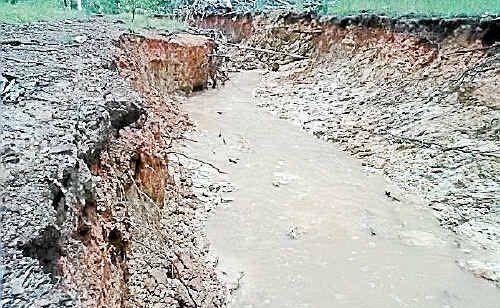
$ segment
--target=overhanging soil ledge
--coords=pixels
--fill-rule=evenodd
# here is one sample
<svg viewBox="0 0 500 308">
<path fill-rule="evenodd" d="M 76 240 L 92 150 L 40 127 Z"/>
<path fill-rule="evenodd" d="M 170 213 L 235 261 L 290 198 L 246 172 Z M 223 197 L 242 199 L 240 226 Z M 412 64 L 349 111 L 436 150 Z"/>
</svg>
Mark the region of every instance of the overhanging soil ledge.
<svg viewBox="0 0 500 308">
<path fill-rule="evenodd" d="M 208 208 L 199 202 L 191 190 L 191 170 L 185 169 L 176 158 L 186 132 L 191 126 L 187 116 L 178 110 L 178 104 L 184 99 L 184 95 L 175 95 L 176 91 L 188 92 L 206 87 L 213 41 L 199 36 L 178 35 L 165 39 L 126 34 L 119 36 L 122 30 L 99 17 L 86 22 L 70 21 L 55 23 L 38 23 L 26 26 L 1 25 L 2 96 L 1 199 L 2 287 L 1 304 L 5 307 L 87 306 L 86 307 L 217 307 L 225 304 L 225 288 L 216 277 L 213 264 L 206 261 L 207 245 L 202 224 Z"/>
</svg>

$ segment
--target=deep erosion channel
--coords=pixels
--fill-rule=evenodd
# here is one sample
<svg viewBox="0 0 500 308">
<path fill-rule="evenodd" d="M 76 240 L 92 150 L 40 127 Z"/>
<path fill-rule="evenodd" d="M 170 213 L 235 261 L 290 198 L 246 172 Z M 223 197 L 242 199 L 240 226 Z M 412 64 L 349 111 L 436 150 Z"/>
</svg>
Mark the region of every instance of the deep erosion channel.
<svg viewBox="0 0 500 308">
<path fill-rule="evenodd" d="M 124 34 L 120 27 L 98 16 L 85 21 L 40 22 L 25 26 L 0 24 L 0 307 L 226 307 L 371 307 L 499 307 L 500 262 L 499 167 L 499 19 L 396 19 L 366 15 L 325 20 L 309 15 L 262 15 L 210 16 L 192 20 L 202 27 L 189 33 Z M 226 72 L 238 70 L 224 83 Z"/>
<path fill-rule="evenodd" d="M 391 186 L 379 175 L 368 174 L 362 170 L 361 163 L 342 152 L 334 145 L 317 139 L 284 120 L 280 120 L 257 108 L 253 92 L 260 77 L 259 72 L 246 72 L 234 76 L 226 87 L 193 97 L 185 108 L 198 125 L 199 133 L 190 148 L 195 157 L 217 165 L 227 173 L 220 180 L 230 181 L 237 189 L 225 197 L 232 203 L 218 209 L 208 224 L 208 235 L 214 254 L 219 256 L 219 270 L 225 272 L 234 295 L 232 307 L 497 307 L 499 294 L 494 286 L 460 269 L 453 260 L 465 257 L 454 245 L 455 236 L 441 229 L 426 206 L 418 200 L 399 196 L 397 189 Z M 387 198 L 385 191 L 401 199 Z"/>
</svg>

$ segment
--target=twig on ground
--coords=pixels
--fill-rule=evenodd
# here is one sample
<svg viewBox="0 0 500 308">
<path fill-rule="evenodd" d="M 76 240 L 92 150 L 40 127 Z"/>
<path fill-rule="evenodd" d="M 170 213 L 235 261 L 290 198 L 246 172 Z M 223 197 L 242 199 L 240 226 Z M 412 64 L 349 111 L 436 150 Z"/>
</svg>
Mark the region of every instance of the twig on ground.
<svg viewBox="0 0 500 308">
<path fill-rule="evenodd" d="M 237 44 L 231 43 L 226 43 L 226 45 L 235 47 L 239 49 L 250 50 L 254 51 L 267 53 L 271 54 L 288 56 L 297 59 L 304 60 L 309 58 L 301 55 L 300 55 L 283 52 L 267 49 L 245 46 Z"/>
<path fill-rule="evenodd" d="M 55 52 L 59 51 L 59 49 L 51 48 L 41 49 L 43 48 L 26 48 L 18 47 L 18 48 L 11 49 L 14 50 L 30 51 L 43 52 Z"/>
<path fill-rule="evenodd" d="M 495 48 L 500 46 L 498 44 L 494 44 L 490 46 L 476 48 L 470 49 L 459 50 L 457 51 L 451 52 L 445 55 L 462 54 L 478 51 L 484 51 Z"/>
<path fill-rule="evenodd" d="M 137 191 L 139 195 L 143 196 L 146 200 L 153 204 L 159 210 L 160 210 L 160 206 L 153 200 L 143 191 L 140 189 L 132 174 L 130 172 L 126 173 L 128 174 Z"/>
<path fill-rule="evenodd" d="M 396 134 L 386 133 L 387 136 L 391 137 L 392 141 L 400 143 L 405 142 L 416 144 L 424 145 L 428 147 L 435 147 L 439 148 L 443 152 L 454 151 L 458 151 L 467 154 L 485 156 L 490 157 L 494 157 L 498 158 L 500 156 L 493 152 L 488 152 L 476 150 L 466 146 L 446 147 L 442 144 L 436 142 L 426 141 L 408 137 L 400 136 L 394 135 Z"/>
<path fill-rule="evenodd" d="M 216 170 L 217 171 L 221 174 L 228 174 L 211 163 L 195 158 L 190 157 L 187 155 L 186 154 L 172 151 L 169 152 L 167 152 L 167 154 L 171 154 L 178 155 L 185 157 L 185 158 L 193 160 L 209 166 Z"/>
<path fill-rule="evenodd" d="M 172 262 L 173 267 L 177 273 L 178 277 L 178 279 L 185 288 L 187 292 L 188 295 L 195 306 L 195 308 L 199 307 L 198 303 L 196 301 L 191 293 L 191 291 L 190 289 L 181 277 L 181 273 L 180 272 L 176 266 L 174 262 Z M 177 252 L 173 251 L 177 258 L 185 268 L 188 268 L 184 263 L 182 259 Z"/>
<path fill-rule="evenodd" d="M 38 45 L 38 42 L 25 42 L 18 40 L 12 39 L 14 40 L 0 40 L 0 45 L 21 46 L 19 45 Z"/>
<path fill-rule="evenodd" d="M 231 287 L 229 290 L 230 294 L 232 294 L 236 291 L 241 287 L 241 281 L 245 275 L 245 273 L 244 272 L 240 272 L 240 274 L 236 282 L 235 286 Z"/>
<path fill-rule="evenodd" d="M 46 63 L 38 61 L 29 61 L 15 58 L 11 57 L 4 57 L 3 59 L 14 62 L 24 64 L 33 64 L 33 66 L 41 65 L 50 67 L 54 67 L 66 70 L 76 71 L 77 70 L 70 67 L 61 65 L 54 63 Z"/>
</svg>

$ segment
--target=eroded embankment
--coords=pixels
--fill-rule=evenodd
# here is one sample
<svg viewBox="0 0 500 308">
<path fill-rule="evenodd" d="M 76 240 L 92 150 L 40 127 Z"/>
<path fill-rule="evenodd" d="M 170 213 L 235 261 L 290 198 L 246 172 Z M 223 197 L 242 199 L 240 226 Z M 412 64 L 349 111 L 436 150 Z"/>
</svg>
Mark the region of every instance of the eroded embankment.
<svg viewBox="0 0 500 308">
<path fill-rule="evenodd" d="M 213 169 L 210 176 L 232 185 L 226 185 L 220 206 L 207 222 L 207 233 L 211 249 L 218 257 L 218 269 L 232 294 L 230 307 L 311 307 L 320 308 L 385 307 L 463 307 L 497 307 L 499 290 L 489 283 L 462 270 L 455 264 L 455 260 L 466 260 L 470 257 L 455 246 L 456 235 L 445 231 L 432 216 L 431 210 L 415 196 L 407 196 L 380 175 L 365 173 L 360 161 L 351 157 L 336 145 L 313 137 L 287 121 L 279 119 L 258 107 L 260 98 L 253 95 L 261 76 L 261 72 L 249 71 L 231 75 L 231 80 L 222 89 L 210 90 L 190 98 L 184 107 L 198 127 L 186 149 L 192 156 L 215 165 L 227 173 L 218 175 Z M 205 194 L 204 200 L 208 203 L 219 201 Z M 390 192 L 392 199 L 385 196 L 384 191 Z"/>
<path fill-rule="evenodd" d="M 131 35 L 118 36 L 121 30 L 103 19 L 95 18 L 88 22 L 39 23 L 26 26 L 0 25 L 1 95 L 1 213 L 1 305 L 5 307 L 63 306 L 114 307 L 219 307 L 225 302 L 225 290 L 217 279 L 212 266 L 207 264 L 204 257 L 207 251 L 201 220 L 207 209 L 199 205 L 190 188 L 190 171 L 169 160 L 169 155 L 177 155 L 174 147 L 182 142 L 184 132 L 191 126 L 188 119 L 177 107 L 178 101 L 170 94 L 175 90 L 189 91 L 207 86 L 209 56 L 214 46 L 210 40 L 188 36 L 172 36 L 168 39 L 157 39 Z"/>
<path fill-rule="evenodd" d="M 463 19 L 446 20 L 438 19 L 396 19 L 366 15 L 339 19 L 319 20 L 313 16 L 288 14 L 279 16 L 214 16 L 197 20 L 196 24 L 223 31 L 237 46 L 231 52 L 232 66 L 238 68 L 266 67 L 270 70 L 257 92 L 261 105 L 282 118 L 292 120 L 318 137 L 339 144 L 341 148 L 362 159 L 368 170 L 380 170 L 393 181 L 410 192 L 415 192 L 424 197 L 443 226 L 459 234 L 462 240 L 456 244 L 471 252 L 470 260 L 462 264 L 477 275 L 493 281 L 499 281 L 500 265 L 497 258 L 500 250 L 499 175 L 499 71 L 500 61 L 497 47 L 499 20 L 490 18 L 485 20 Z"/>
</svg>

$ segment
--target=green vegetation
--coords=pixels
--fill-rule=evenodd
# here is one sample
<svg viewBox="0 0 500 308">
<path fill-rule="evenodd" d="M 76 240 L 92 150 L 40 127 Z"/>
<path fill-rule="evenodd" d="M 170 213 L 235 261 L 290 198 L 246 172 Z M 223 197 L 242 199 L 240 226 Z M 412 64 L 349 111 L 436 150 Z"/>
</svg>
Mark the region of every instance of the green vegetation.
<svg viewBox="0 0 500 308">
<path fill-rule="evenodd" d="M 54 20 L 58 20 L 72 18 L 83 18 L 87 15 L 83 12 L 81 12 L 64 7 L 59 1 L 42 0 L 24 1 L 16 3 L 13 1 L 4 1 L 0 0 L 0 22 L 11 23 L 26 23 L 38 21 Z"/>
<path fill-rule="evenodd" d="M 83 0 L 83 6 L 89 11 L 93 13 L 115 14 L 126 13 L 126 12 L 131 13 L 136 11 L 152 13 L 161 13 L 161 14 L 174 12 L 178 8 L 187 6 L 194 0 Z"/>
<path fill-rule="evenodd" d="M 0 22 L 9 23 L 28 23 L 40 21 L 53 21 L 67 19 L 76 19 L 85 18 L 94 13 L 99 13 L 108 15 L 112 20 L 122 20 L 127 28 L 132 31 L 136 31 L 140 29 L 160 29 L 167 30 L 183 28 L 183 24 L 172 18 L 161 17 L 157 18 L 152 15 L 156 13 L 172 12 L 175 7 L 179 7 L 185 0 L 167 1 L 162 4 L 162 0 L 83 0 L 83 11 L 77 11 L 75 1 L 67 0 L 23 0 L 19 1 L 5 0 L 0 0 Z"/>
<path fill-rule="evenodd" d="M 140 14 L 136 14 L 133 19 L 131 13 L 121 13 L 123 14 L 111 15 L 110 18 L 114 20 L 120 20 L 124 22 L 127 29 L 131 31 L 135 32 L 142 29 L 156 29 L 165 30 L 182 29 L 186 26 L 181 22 L 175 19 L 162 17 L 158 18 L 157 17 Z"/>
<path fill-rule="evenodd" d="M 281 7 L 289 5 L 297 11 L 301 11 L 311 9 L 317 11 L 321 14 L 336 15 L 344 16 L 362 13 L 386 14 L 392 16 L 398 16 L 407 15 L 448 17 L 459 16 L 479 16 L 485 14 L 500 15 L 500 0 L 256 0 L 252 1 L 240 1 L 235 7 L 242 10 L 261 11 L 275 7 Z"/>
<path fill-rule="evenodd" d="M 149 28 L 155 28 L 168 29 L 182 27 L 180 23 L 168 18 L 154 18 L 154 14 L 170 14 L 178 12 L 182 8 L 190 7 L 194 0 L 82 0 L 83 12 L 75 9 L 77 0 L 0 0 L 0 22 L 17 23 L 23 23 L 46 20 L 57 20 L 69 18 L 82 18 L 92 13 L 100 13 L 124 20 L 130 29 Z M 397 16 L 413 14 L 420 16 L 440 16 L 444 17 L 461 16 L 477 16 L 487 14 L 500 15 L 500 0 L 278 0 L 242 0 L 234 3 L 234 8 L 241 11 L 260 11 L 271 8 L 287 6 L 300 11 L 313 9 L 322 14 L 337 15 L 344 15 L 357 14 L 363 12 Z"/>
<path fill-rule="evenodd" d="M 321 14 L 338 15 L 342 16 L 363 13 L 361 12 L 399 16 L 412 14 L 420 16 L 438 16 L 442 17 L 463 16 L 479 16 L 485 14 L 500 15 L 500 0 L 254 0 L 252 1 L 239 1 L 235 7 L 242 10 L 261 11 L 270 8 L 288 6 L 300 11 L 311 9 L 317 11 Z"/>
<path fill-rule="evenodd" d="M 441 16 L 445 17 L 460 16 L 478 16 L 487 13 L 500 15 L 500 0 L 337 0 L 329 1 L 325 0 L 326 4 L 326 13 L 334 15 L 345 15 L 363 12 L 385 14 L 393 16 L 398 16 L 412 14 L 423 16 Z"/>
</svg>

